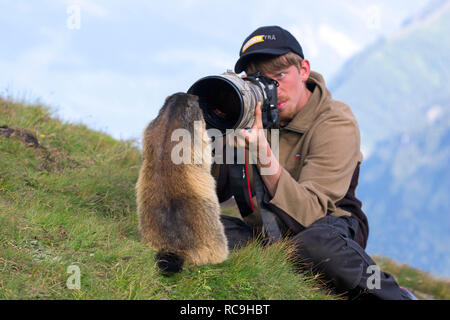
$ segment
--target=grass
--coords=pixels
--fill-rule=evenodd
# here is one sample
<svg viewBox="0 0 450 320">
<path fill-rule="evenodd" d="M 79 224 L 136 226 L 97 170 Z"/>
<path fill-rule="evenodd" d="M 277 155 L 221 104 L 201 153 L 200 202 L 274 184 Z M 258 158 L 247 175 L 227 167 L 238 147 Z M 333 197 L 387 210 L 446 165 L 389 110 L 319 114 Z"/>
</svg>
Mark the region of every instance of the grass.
<svg viewBox="0 0 450 320">
<path fill-rule="evenodd" d="M 101 132 L 94 131 L 81 124 L 66 123 L 52 116 L 50 110 L 45 106 L 20 103 L 0 98 L 0 125 L 18 129 L 11 136 L 0 135 L 0 299 L 237 299 L 337 299 L 319 287 L 319 282 L 314 277 L 295 273 L 290 258 L 290 246 L 283 242 L 265 249 L 255 242 L 241 250 L 232 253 L 227 261 L 217 265 L 199 266 L 185 266 L 183 272 L 166 278 L 157 271 L 154 257 L 156 253 L 138 240 L 134 186 L 137 179 L 141 158 L 141 154 L 134 141 L 118 141 Z M 425 287 L 425 282 L 432 282 L 424 276 L 410 280 L 399 271 L 399 279 L 410 288 L 417 285 L 421 292 L 445 299 L 449 298 L 448 283 L 444 283 L 439 289 Z M 81 289 L 69 289 L 66 282 L 71 275 L 67 271 L 70 265 L 78 265 L 81 275 Z M 24 133 L 31 134 L 39 139 L 39 146 L 28 145 Z M 224 208 L 224 213 L 233 214 L 231 208 Z"/>
<path fill-rule="evenodd" d="M 383 271 L 393 274 L 397 280 L 401 285 L 410 289 L 412 293 L 421 299 L 441 299 L 450 300 L 450 281 L 447 279 L 438 279 L 416 268 L 413 268 L 406 264 L 400 264 L 388 258 L 376 255 L 373 258 Z"/>
<path fill-rule="evenodd" d="M 288 258 L 289 251 L 284 243 L 265 250 L 255 242 L 241 251 L 233 253 L 225 263 L 212 266 L 185 266 L 184 271 L 172 277 L 164 277 L 157 271 L 154 258 L 155 252 L 137 240 L 137 223 L 134 187 L 137 179 L 141 158 L 140 151 L 132 141 L 118 141 L 103 133 L 93 131 L 81 124 L 65 123 L 51 116 L 49 109 L 39 105 L 27 105 L 0 99 L 0 126 L 5 125 L 11 128 L 21 128 L 39 138 L 39 147 L 28 146 L 20 135 L 0 136 L 0 299 L 327 299 L 331 297 L 319 289 L 312 278 L 303 277 L 293 272 L 293 268 Z M 81 288 L 73 291 L 67 288 L 66 281 L 70 276 L 66 269 L 72 265 L 78 265 L 81 275 Z"/>
</svg>

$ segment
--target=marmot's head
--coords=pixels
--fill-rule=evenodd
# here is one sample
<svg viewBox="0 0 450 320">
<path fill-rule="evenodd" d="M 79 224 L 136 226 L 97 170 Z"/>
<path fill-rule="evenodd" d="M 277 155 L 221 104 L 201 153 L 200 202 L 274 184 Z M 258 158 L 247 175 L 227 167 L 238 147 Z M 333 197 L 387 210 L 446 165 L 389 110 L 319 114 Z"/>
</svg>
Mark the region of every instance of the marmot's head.
<svg viewBox="0 0 450 320">
<path fill-rule="evenodd" d="M 168 97 L 165 102 L 165 110 L 168 114 L 169 118 L 175 120 L 179 122 L 180 127 L 191 131 L 192 127 L 194 121 L 200 121 L 204 122 L 203 115 L 198 102 L 198 97 L 194 95 L 183 93 L 177 93 Z"/>
<path fill-rule="evenodd" d="M 183 163 L 200 165 L 209 171 L 212 157 L 211 152 L 211 140 L 207 134 L 204 118 L 198 101 L 198 97 L 194 95 L 183 93 L 176 93 L 167 98 L 158 118 L 167 126 L 164 129 L 167 135 L 170 139 L 162 148 L 172 156 L 176 155 L 175 164 Z"/>
</svg>

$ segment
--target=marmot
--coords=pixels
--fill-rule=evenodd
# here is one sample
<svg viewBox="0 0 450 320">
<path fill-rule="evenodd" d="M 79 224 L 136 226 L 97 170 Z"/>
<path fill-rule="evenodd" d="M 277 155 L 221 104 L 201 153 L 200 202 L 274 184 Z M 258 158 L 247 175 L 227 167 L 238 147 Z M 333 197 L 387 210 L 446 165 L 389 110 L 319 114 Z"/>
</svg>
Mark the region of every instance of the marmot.
<svg viewBox="0 0 450 320">
<path fill-rule="evenodd" d="M 210 172 L 211 164 L 211 144 L 204 138 L 205 128 L 205 122 L 199 105 L 197 96 L 183 93 L 178 93 L 168 97 L 158 115 L 147 127 L 144 132 L 143 145 L 143 160 L 136 187 L 137 199 L 137 208 L 140 240 L 147 243 L 158 252 L 156 256 L 159 268 L 164 271 L 175 272 L 181 271 L 183 263 L 199 265 L 220 263 L 226 259 L 228 255 L 227 241 L 223 226 L 220 220 L 220 206 L 216 192 L 215 181 Z M 200 165 L 193 162 L 195 152 L 191 152 L 191 163 L 175 164 L 171 158 L 172 149 L 178 143 L 171 138 L 173 131 L 180 128 L 189 132 L 192 143 L 190 150 L 194 150 L 194 133 L 200 137 L 202 157 Z M 201 126 L 194 126 L 194 121 L 200 121 Z"/>
</svg>

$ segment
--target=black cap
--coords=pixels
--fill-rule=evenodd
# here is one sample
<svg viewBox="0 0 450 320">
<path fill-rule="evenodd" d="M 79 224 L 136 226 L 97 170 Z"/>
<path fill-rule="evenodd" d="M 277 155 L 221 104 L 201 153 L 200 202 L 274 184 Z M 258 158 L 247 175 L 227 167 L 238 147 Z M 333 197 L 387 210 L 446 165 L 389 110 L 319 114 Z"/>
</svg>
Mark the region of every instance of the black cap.
<svg viewBox="0 0 450 320">
<path fill-rule="evenodd" d="M 302 47 L 292 34 L 286 30 L 278 26 L 264 26 L 266 27 L 261 27 L 256 30 L 246 38 L 240 50 L 240 57 L 235 66 L 235 72 L 238 73 L 242 72 L 246 68 L 251 57 L 258 54 L 264 54 L 277 56 L 285 54 L 291 51 L 299 55 L 304 58 Z"/>
</svg>

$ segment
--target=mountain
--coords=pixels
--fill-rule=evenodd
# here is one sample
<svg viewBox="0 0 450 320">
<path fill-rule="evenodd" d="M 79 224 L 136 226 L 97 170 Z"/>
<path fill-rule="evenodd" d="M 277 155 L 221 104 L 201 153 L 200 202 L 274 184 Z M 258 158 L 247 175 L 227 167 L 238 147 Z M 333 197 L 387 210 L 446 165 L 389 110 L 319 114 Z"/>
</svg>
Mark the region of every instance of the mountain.
<svg viewBox="0 0 450 320">
<path fill-rule="evenodd" d="M 409 132 L 394 136 L 379 143 L 370 158 L 362 164 L 359 195 L 364 204 L 364 211 L 368 214 L 371 230 L 367 249 L 369 253 L 377 253 L 394 258 L 398 261 L 407 262 L 424 270 L 450 277 L 450 220 L 449 216 L 450 208 L 449 196 L 450 184 L 449 160 L 450 156 L 450 115 L 449 104 L 442 108 L 435 106 L 428 113 L 429 115 L 442 110 L 439 118 L 430 118 L 427 123 Z"/>
<path fill-rule="evenodd" d="M 375 143 L 415 127 L 419 123 L 423 121 L 423 116 L 427 109 L 433 105 L 441 102 L 450 100 L 450 71 L 450 32 L 450 0 L 435 2 L 416 18 L 412 18 L 395 34 L 387 38 L 382 38 L 348 61 L 330 83 L 329 88 L 337 99 L 343 100 L 350 105 L 360 124 L 363 142 L 366 147 L 372 149 Z"/>
<path fill-rule="evenodd" d="M 450 201 L 448 196 L 450 189 L 450 132 L 450 54 L 450 1 L 434 1 L 418 15 L 407 20 L 399 31 L 391 37 L 381 39 L 347 62 L 340 72 L 330 83 L 329 87 L 336 99 L 344 101 L 350 105 L 358 120 L 366 159 L 362 165 L 358 195 L 363 202 L 363 208 L 369 219 L 371 231 L 367 250 L 370 254 L 379 253 L 443 276 L 450 276 L 450 249 L 448 245 L 450 238 Z"/>
</svg>

